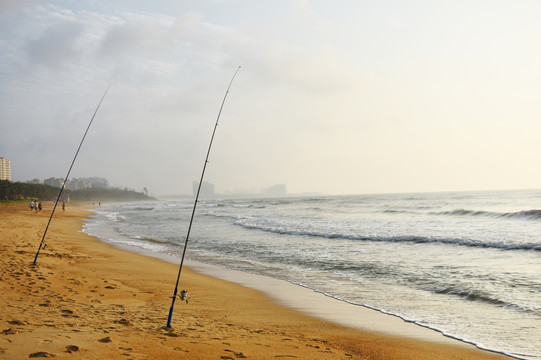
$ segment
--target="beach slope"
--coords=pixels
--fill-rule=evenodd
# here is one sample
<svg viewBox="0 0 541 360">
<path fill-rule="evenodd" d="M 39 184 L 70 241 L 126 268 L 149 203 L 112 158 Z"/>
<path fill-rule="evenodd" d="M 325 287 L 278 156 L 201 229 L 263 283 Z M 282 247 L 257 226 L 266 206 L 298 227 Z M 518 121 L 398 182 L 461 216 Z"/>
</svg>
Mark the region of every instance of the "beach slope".
<svg viewBox="0 0 541 360">
<path fill-rule="evenodd" d="M 47 234 L 46 246 L 41 252 L 36 265 L 32 263 L 52 208 L 52 203 L 45 203 L 45 209 L 40 213 L 31 212 L 25 203 L 0 203 L 0 359 L 25 359 L 37 357 L 53 357 L 57 359 L 281 359 L 482 359 L 509 359 L 504 356 L 477 349 L 469 345 L 450 345 L 353 329 L 320 320 L 282 306 L 258 291 L 183 268 L 181 287 L 189 289 L 189 303 L 177 300 L 171 329 L 165 328 L 178 268 L 175 264 L 117 249 L 81 232 L 83 218 L 90 215 L 83 205 L 67 207 L 65 212 L 57 211 Z"/>
</svg>

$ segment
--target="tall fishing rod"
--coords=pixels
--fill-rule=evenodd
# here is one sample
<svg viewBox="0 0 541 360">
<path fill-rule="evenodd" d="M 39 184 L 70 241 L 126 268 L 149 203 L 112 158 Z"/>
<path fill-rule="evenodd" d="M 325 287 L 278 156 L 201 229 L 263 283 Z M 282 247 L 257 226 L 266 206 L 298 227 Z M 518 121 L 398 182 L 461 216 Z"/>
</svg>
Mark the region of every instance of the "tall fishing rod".
<svg viewBox="0 0 541 360">
<path fill-rule="evenodd" d="M 241 67 L 240 65 L 235 72 L 228 86 L 219 110 L 218 114 L 212 134 L 209 145 L 205 160 L 194 203 L 190 221 L 186 237 L 176 282 L 175 288 L 173 293 L 171 306 L 169 312 L 167 324 L 166 328 L 170 328 L 175 301 L 177 297 L 178 291 L 178 287 L 188 242 L 194 217 L 203 180 L 211 149 L 213 141 L 219 121 L 221 113 L 225 103 L 228 94 L 232 84 L 237 74 Z M 182 293 L 185 294 L 184 290 Z"/>
<path fill-rule="evenodd" d="M 88 125 L 84 134 L 70 166 L 66 176 L 63 182 L 59 193 L 52 211 L 50 217 L 39 246 L 32 265 L 35 265 L 46 236 L 49 226 L 50 225 L 58 203 L 60 198 L 62 194 L 70 173 L 80 150 L 83 143 L 93 121 L 101 104 L 107 93 L 111 85 L 109 85 L 100 100 Z"/>
</svg>

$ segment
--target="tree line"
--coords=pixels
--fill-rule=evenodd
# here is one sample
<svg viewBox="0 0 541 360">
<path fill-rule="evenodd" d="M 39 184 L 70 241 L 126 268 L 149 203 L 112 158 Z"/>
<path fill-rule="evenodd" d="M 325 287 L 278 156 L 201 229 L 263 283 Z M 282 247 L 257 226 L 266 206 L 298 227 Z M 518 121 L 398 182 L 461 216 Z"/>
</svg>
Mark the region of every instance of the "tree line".
<svg viewBox="0 0 541 360">
<path fill-rule="evenodd" d="M 38 199 L 44 201 L 56 201 L 60 188 L 42 184 L 11 182 L 7 180 L 0 180 L 0 200 L 27 200 Z M 67 200 L 68 198 L 73 201 L 103 201 L 107 200 L 114 201 L 150 200 L 152 198 L 141 192 L 125 188 L 124 189 L 116 188 L 92 188 L 83 190 L 70 190 L 64 189 L 61 200 Z"/>
</svg>

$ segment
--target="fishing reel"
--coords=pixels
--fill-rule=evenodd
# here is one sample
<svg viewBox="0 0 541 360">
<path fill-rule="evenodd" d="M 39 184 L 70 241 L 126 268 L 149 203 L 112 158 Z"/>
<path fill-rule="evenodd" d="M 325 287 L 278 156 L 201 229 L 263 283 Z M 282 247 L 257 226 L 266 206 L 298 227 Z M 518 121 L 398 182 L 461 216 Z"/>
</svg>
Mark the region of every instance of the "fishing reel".
<svg viewBox="0 0 541 360">
<path fill-rule="evenodd" d="M 180 294 L 177 295 L 181 300 L 186 302 L 188 305 L 188 298 L 187 300 L 188 293 L 189 292 L 185 289 L 181 291 Z"/>
</svg>

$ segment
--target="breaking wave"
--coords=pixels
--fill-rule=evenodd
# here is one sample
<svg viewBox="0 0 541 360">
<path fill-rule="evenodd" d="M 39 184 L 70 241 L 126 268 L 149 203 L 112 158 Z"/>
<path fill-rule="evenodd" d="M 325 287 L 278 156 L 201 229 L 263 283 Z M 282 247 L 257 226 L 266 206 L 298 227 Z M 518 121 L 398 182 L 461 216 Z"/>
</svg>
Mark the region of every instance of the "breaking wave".
<svg viewBox="0 0 541 360">
<path fill-rule="evenodd" d="M 276 221 L 260 220 L 249 218 L 242 218 L 234 221 L 234 225 L 240 226 L 246 229 L 253 230 L 257 230 L 284 235 L 304 236 L 325 238 L 330 239 L 340 239 L 360 241 L 385 242 L 406 243 L 431 243 L 452 245 L 479 248 L 490 248 L 504 250 L 518 250 L 541 251 L 541 244 L 537 243 L 510 243 L 502 241 L 482 241 L 470 239 L 435 237 L 430 237 L 413 235 L 397 236 L 370 236 L 362 234 L 344 233 L 337 231 L 329 231 L 329 229 L 324 229 L 325 231 L 310 227 L 295 227 L 295 225 L 282 223 Z"/>
<path fill-rule="evenodd" d="M 481 211 L 462 209 L 456 209 L 456 210 L 437 212 L 433 212 L 429 214 L 436 215 L 465 216 L 482 216 L 496 218 L 526 219 L 529 220 L 541 220 L 541 210 L 536 209 L 519 211 L 517 212 L 508 212 L 504 213 L 485 211 Z"/>
</svg>

